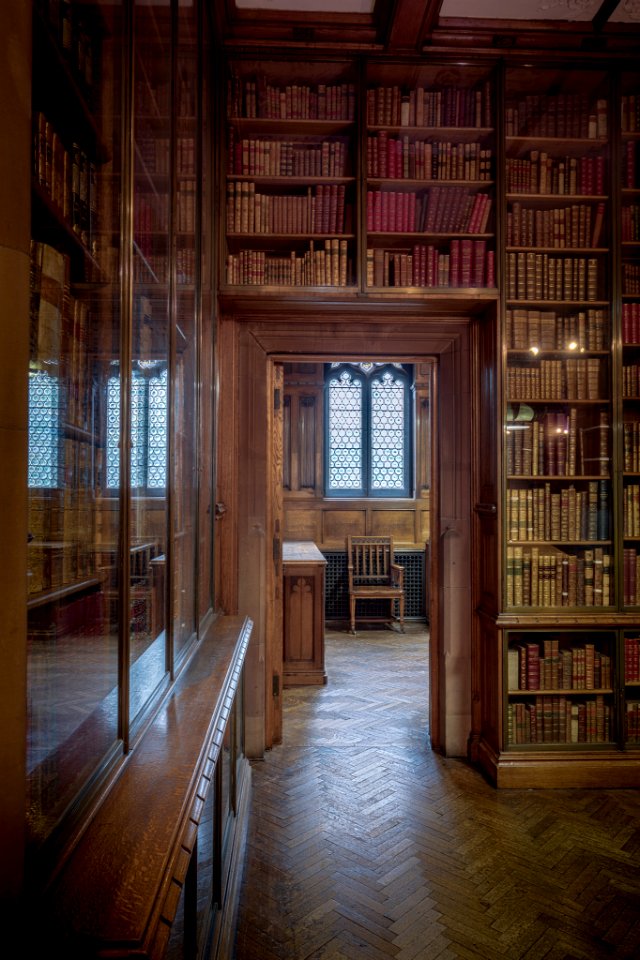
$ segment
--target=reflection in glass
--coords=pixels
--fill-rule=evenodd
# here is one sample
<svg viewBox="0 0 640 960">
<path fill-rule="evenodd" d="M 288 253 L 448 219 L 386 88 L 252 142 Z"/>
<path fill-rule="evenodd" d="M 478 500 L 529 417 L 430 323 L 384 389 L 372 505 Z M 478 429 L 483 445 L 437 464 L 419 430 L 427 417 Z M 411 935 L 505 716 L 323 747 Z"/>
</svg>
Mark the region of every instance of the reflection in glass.
<svg viewBox="0 0 640 960">
<path fill-rule="evenodd" d="M 51 96 L 51 73 L 38 62 L 33 65 L 34 183 L 32 215 L 29 390 L 29 455 L 27 819 L 31 843 L 38 845 L 46 840 L 115 744 L 117 736 L 118 566 L 115 548 L 119 518 L 117 499 L 104 496 L 107 479 L 103 469 L 110 362 L 120 343 L 119 255 L 120 119 L 112 111 L 120 99 L 121 47 L 115 6 L 94 2 L 73 6 L 74 27 L 85 41 L 83 58 L 64 56 L 56 5 L 34 5 L 34 30 L 39 38 L 42 64 L 65 64 L 55 74 L 58 86 Z M 65 191 L 65 170 L 74 172 L 73 191 Z M 90 68 L 100 60 L 100 74 Z M 72 123 L 75 141 L 67 136 Z"/>
</svg>

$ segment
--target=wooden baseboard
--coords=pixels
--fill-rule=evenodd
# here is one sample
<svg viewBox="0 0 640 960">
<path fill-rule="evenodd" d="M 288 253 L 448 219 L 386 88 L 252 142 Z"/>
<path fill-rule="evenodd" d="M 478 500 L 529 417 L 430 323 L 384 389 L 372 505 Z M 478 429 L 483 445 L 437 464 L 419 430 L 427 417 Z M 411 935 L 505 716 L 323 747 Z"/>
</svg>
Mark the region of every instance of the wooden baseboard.
<svg viewBox="0 0 640 960">
<path fill-rule="evenodd" d="M 609 750 L 605 751 L 521 752 L 511 751 L 498 754 L 482 739 L 477 746 L 477 763 L 493 784 L 499 788 L 526 789 L 565 789 L 578 788 L 582 789 L 597 788 L 625 789 L 640 787 L 640 758 L 617 751 Z"/>
</svg>

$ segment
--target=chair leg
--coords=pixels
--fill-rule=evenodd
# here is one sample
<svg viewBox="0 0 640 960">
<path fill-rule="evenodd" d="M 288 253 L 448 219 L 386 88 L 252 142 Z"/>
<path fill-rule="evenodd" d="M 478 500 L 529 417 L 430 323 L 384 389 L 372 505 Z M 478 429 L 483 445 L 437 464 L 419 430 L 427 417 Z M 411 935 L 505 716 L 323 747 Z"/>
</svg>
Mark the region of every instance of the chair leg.
<svg viewBox="0 0 640 960">
<path fill-rule="evenodd" d="M 349 600 L 350 610 L 350 628 L 349 633 L 353 635 L 356 635 L 355 625 L 356 601 L 355 597 L 350 596 Z"/>
<path fill-rule="evenodd" d="M 405 633 L 404 628 L 404 610 L 405 602 L 404 595 L 401 595 L 399 599 L 399 614 L 400 626 L 401 632 Z"/>
</svg>

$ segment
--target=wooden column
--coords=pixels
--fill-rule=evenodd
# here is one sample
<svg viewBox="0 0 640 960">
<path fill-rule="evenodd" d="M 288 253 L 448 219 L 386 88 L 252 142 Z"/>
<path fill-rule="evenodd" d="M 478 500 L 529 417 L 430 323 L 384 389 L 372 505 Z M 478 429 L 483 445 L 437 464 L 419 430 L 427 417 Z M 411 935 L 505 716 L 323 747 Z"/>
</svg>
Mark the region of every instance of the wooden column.
<svg viewBox="0 0 640 960">
<path fill-rule="evenodd" d="M 0 685 L 0 725 L 4 732 L 0 748 L 0 821 L 3 826 L 3 852 L 0 873 L 0 899 L 6 906 L 18 899 L 22 880 L 25 807 L 26 666 L 27 455 L 27 385 L 29 334 L 29 273 L 31 129 L 31 4 L 20 0 L 6 0 L 0 7 L 0 30 L 2 53 L 0 60 L 0 118 L 5 148 L 0 153 L 0 302 L 0 444 L 2 468 L 0 472 L 0 520 L 5 558 L 0 576 L 0 604 L 2 611 L 2 629 L 0 633 L 0 658 L 2 662 Z"/>
</svg>

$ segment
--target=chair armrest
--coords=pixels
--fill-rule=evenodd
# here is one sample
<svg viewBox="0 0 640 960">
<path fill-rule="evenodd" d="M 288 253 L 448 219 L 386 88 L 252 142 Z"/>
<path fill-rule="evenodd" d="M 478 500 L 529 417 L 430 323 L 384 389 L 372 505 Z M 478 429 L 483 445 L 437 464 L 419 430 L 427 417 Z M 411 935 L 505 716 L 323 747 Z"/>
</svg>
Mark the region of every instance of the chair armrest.
<svg viewBox="0 0 640 960">
<path fill-rule="evenodd" d="M 353 563 L 348 563 L 348 567 L 347 569 L 348 575 L 348 579 L 349 591 L 351 591 L 353 587 L 353 569 L 354 571 Z"/>
<path fill-rule="evenodd" d="M 391 576 L 391 580 L 393 584 L 401 587 L 403 586 L 404 568 L 402 565 L 394 563 L 390 564 Z"/>
</svg>

